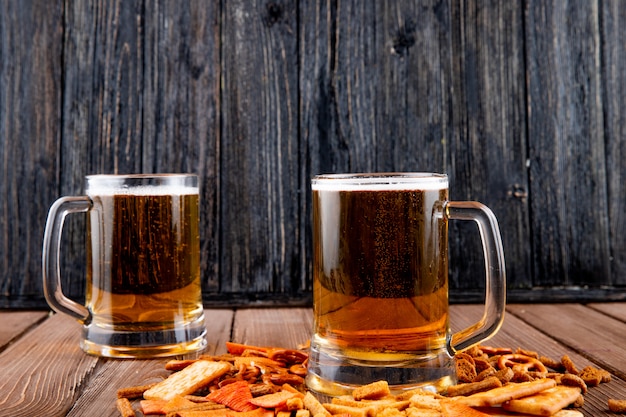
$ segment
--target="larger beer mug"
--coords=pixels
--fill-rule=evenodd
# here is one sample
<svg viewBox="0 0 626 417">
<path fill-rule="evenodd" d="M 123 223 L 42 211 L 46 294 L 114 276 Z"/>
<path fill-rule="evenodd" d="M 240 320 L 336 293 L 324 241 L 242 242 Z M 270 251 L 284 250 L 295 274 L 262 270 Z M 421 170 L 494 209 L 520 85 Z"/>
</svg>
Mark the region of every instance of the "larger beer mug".
<svg viewBox="0 0 626 417">
<path fill-rule="evenodd" d="M 56 312 L 68 314 L 82 323 L 81 347 L 88 353 L 108 357 L 130 357 L 137 358 L 176 355 L 198 350 L 206 345 L 200 274 L 199 199 L 197 175 L 171 174 L 139 175 L 95 175 L 86 177 L 86 196 L 61 197 L 51 206 L 45 229 L 42 261 L 45 298 Z M 60 244 L 65 215 L 76 212 L 87 212 L 86 267 L 86 287 L 85 306 L 63 295 L 60 276 Z"/>
<path fill-rule="evenodd" d="M 394 392 L 420 387 L 439 391 L 457 381 L 453 359 L 454 352 L 479 343 L 495 334 L 502 324 L 505 307 L 505 267 L 501 239 L 496 218 L 488 208 L 477 202 L 448 202 L 448 179 L 446 175 L 427 173 L 381 173 L 377 174 L 343 174 L 315 176 L 312 181 L 314 333 L 312 337 L 306 382 L 310 390 L 327 395 L 340 395 L 348 393 L 357 386 L 380 380 L 386 380 Z M 448 276 L 448 219 L 474 220 L 478 225 L 485 256 L 486 278 L 486 302 L 483 318 L 465 330 L 452 334 L 449 325 Z"/>
</svg>

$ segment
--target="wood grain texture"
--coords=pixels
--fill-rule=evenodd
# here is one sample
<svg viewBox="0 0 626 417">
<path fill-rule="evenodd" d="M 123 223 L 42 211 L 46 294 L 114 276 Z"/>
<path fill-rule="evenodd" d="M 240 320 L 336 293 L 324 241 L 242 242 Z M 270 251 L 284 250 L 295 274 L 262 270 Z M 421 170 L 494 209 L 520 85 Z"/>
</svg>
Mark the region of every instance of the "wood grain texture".
<svg viewBox="0 0 626 417">
<path fill-rule="evenodd" d="M 234 342 L 264 346 L 275 346 L 280 340 L 280 346 L 293 349 L 306 344 L 312 335 L 313 323 L 313 316 L 311 308 L 276 308 L 274 309 L 242 309 L 237 311 L 231 338 Z"/>
<path fill-rule="evenodd" d="M 619 320 L 626 322 L 626 309 L 623 304 L 617 303 L 592 303 L 588 304 L 588 308 L 589 307 L 602 312 Z"/>
<path fill-rule="evenodd" d="M 529 0 L 526 27 L 528 93 L 530 153 L 530 172 L 533 240 L 532 241 L 534 274 L 543 285 L 582 285 L 590 280 L 599 285 L 611 283 L 606 157 L 600 66 L 601 44 L 599 2 L 548 3 Z"/>
<path fill-rule="evenodd" d="M 0 326 L 0 350 L 4 349 L 12 341 L 22 336 L 24 332 L 28 331 L 31 327 L 35 326 L 40 322 L 44 320 L 49 314 L 45 312 L 25 311 L 10 311 L 3 314 L 2 326 Z"/>
<path fill-rule="evenodd" d="M 3 415 L 19 416 L 48 415 L 63 416 L 79 396 L 77 388 L 84 384 L 97 365 L 97 358 L 83 354 L 79 346 L 80 327 L 76 321 L 64 315 L 53 315 L 30 333 L 28 338 L 23 338 L 10 345 L 0 358 L 0 367 L 4 376 L 0 384 L 0 390 L 3 394 L 0 403 Z"/>
<path fill-rule="evenodd" d="M 5 299 L 15 299 L 16 304 L 27 306 L 41 305 L 41 240 L 48 206 L 58 194 L 59 151 L 61 110 L 62 4 L 58 2 L 36 1 L 6 2 L 0 4 L 0 295 Z"/>
<path fill-rule="evenodd" d="M 75 30 L 69 32 L 65 50 L 65 76 L 66 80 L 62 150 L 63 158 L 62 194 L 75 195 L 84 193 L 84 176 L 93 173 L 122 174 L 144 172 L 186 172 L 199 174 L 201 180 L 202 217 L 201 222 L 203 284 L 207 291 L 219 289 L 217 273 L 218 233 L 217 227 L 218 137 L 219 52 L 217 37 L 217 5 L 199 1 L 173 6 L 168 2 L 156 2 L 143 9 L 133 2 L 104 2 L 85 4 L 70 3 L 65 24 Z M 84 219 L 70 221 L 67 234 L 74 239 L 67 239 L 65 267 L 68 292 L 78 298 L 83 292 L 84 270 Z"/>
<path fill-rule="evenodd" d="M 600 35 L 602 40 L 601 61 L 602 106 L 604 117 L 605 142 L 607 177 L 608 216 L 610 228 L 609 234 L 611 253 L 610 263 L 611 267 L 610 275 L 612 284 L 621 286 L 626 285 L 626 226 L 626 167 L 624 162 L 626 158 L 626 116 L 623 111 L 626 105 L 626 92 L 621 86 L 626 85 L 626 51 L 623 47 L 626 42 L 626 37 L 621 20 L 626 14 L 626 3 L 618 1 L 600 2 L 601 10 L 602 31 Z"/>
<path fill-rule="evenodd" d="M 504 244 L 509 288 L 516 301 L 562 299 L 564 294 L 597 300 L 626 298 L 626 150 L 624 117 L 626 70 L 625 36 L 626 6 L 618 0 L 553 2 L 536 1 L 384 0 L 376 3 L 335 0 L 299 1 L 225 1 L 195 0 L 184 3 L 106 0 L 82 3 L 64 1 L 8 0 L 0 6 L 0 307 L 45 307 L 41 283 L 41 241 L 47 210 L 57 196 L 82 194 L 87 173 L 196 172 L 201 178 L 202 283 L 207 306 L 280 304 L 305 305 L 311 302 L 310 176 L 325 172 L 386 171 L 437 171 L 449 174 L 452 200 L 479 200 L 491 208 L 499 220 Z M 484 289 L 483 255 L 474 224 L 450 222 L 450 280 L 452 297 L 459 301 L 477 301 Z M 84 298 L 84 215 L 71 216 L 63 237 L 63 286 L 73 299 Z"/>
<path fill-rule="evenodd" d="M 451 9 L 452 22 L 452 90 L 450 95 L 453 105 L 451 112 L 452 137 L 447 147 L 446 171 L 450 173 L 450 198 L 454 200 L 475 200 L 486 204 L 494 213 L 499 221 L 505 253 L 509 288 L 531 288 L 532 284 L 529 261 L 531 252 L 528 243 L 532 239 L 529 221 L 529 183 L 526 164 L 528 141 L 526 128 L 527 110 L 525 104 L 524 43 L 524 12 L 515 2 L 486 1 L 477 3 L 452 2 Z M 475 226 L 452 222 L 450 231 L 451 263 L 450 280 L 453 288 L 468 289 L 483 285 L 484 267 L 482 249 Z"/>
<path fill-rule="evenodd" d="M 254 299 L 256 293 L 267 293 L 296 295 L 301 289 L 302 261 L 300 239 L 303 205 L 299 179 L 300 149 L 298 141 L 298 110 L 297 55 L 298 17 L 295 3 L 270 3 L 262 1 L 230 1 L 223 4 L 222 37 L 222 122 L 220 188 L 220 291 L 249 294 Z"/>
</svg>

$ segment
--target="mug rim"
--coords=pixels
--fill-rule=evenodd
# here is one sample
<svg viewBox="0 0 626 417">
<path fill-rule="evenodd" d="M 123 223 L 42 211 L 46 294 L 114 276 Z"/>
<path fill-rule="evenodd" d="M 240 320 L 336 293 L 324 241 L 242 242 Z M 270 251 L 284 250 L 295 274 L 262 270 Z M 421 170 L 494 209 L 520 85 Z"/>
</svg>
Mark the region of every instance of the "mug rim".
<svg viewBox="0 0 626 417">
<path fill-rule="evenodd" d="M 85 176 L 86 179 L 122 179 L 126 178 L 131 179 L 162 178 L 173 177 L 197 177 L 197 174 L 189 173 L 133 173 L 129 174 L 90 174 Z"/>
<path fill-rule="evenodd" d="M 347 191 L 354 190 L 399 190 L 408 189 L 412 190 L 417 189 L 448 189 L 448 177 L 446 174 L 427 172 L 373 172 L 371 173 L 349 173 L 327 174 L 315 175 L 311 181 L 312 188 L 318 190 L 322 189 L 327 190 Z"/>
</svg>

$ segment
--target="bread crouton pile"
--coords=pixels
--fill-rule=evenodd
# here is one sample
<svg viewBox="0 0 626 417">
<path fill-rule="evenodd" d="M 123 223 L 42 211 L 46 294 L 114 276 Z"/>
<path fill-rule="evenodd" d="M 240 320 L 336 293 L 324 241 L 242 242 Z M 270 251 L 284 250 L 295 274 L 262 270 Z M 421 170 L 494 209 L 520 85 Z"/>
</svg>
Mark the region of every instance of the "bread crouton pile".
<svg viewBox="0 0 626 417">
<path fill-rule="evenodd" d="M 322 403 L 305 386 L 307 351 L 303 349 L 288 349 L 227 343 L 228 354 L 216 356 L 205 355 L 193 360 L 171 360 L 165 366 L 172 371 L 170 376 L 155 384 L 120 388 L 117 394 L 117 407 L 122 417 L 156 416 L 177 417 L 473 417 L 536 416 L 579 417 L 583 415 L 578 409 L 584 404 L 584 395 L 589 388 L 611 380 L 610 373 L 589 366 L 579 370 L 567 355 L 556 361 L 530 351 L 478 346 L 455 355 L 458 384 L 448 387 L 445 392 L 435 393 L 419 389 L 393 394 L 386 381 L 378 381 L 356 388 L 351 395 L 337 397 Z M 626 412 L 626 401 L 610 399 L 608 406 L 613 412 Z"/>
</svg>

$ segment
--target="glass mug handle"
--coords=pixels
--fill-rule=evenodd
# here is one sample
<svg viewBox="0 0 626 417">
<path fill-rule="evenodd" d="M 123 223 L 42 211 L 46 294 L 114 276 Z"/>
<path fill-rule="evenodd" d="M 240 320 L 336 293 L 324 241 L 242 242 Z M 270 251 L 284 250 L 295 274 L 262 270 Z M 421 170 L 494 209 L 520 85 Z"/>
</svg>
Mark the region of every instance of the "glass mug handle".
<svg viewBox="0 0 626 417">
<path fill-rule="evenodd" d="M 449 201 L 444 206 L 444 214 L 448 219 L 467 220 L 475 221 L 478 226 L 484 252 L 486 275 L 485 300 L 485 308 L 481 320 L 469 327 L 453 334 L 451 343 L 454 350 L 459 351 L 481 342 L 494 335 L 500 328 L 504 318 L 506 299 L 506 277 L 503 247 L 497 219 L 491 210 L 481 203 L 468 201 L 460 202 Z"/>
<path fill-rule="evenodd" d="M 91 314 L 86 307 L 64 296 L 61 286 L 60 269 L 60 246 L 63 226 L 66 216 L 71 213 L 86 212 L 92 207 L 92 200 L 85 196 L 83 197 L 62 197 L 56 200 L 49 211 L 44 234 L 42 254 L 42 267 L 44 295 L 50 306 L 57 312 L 67 314 L 86 324 L 91 320 Z"/>
</svg>

